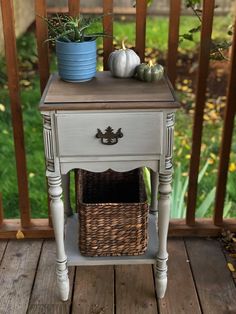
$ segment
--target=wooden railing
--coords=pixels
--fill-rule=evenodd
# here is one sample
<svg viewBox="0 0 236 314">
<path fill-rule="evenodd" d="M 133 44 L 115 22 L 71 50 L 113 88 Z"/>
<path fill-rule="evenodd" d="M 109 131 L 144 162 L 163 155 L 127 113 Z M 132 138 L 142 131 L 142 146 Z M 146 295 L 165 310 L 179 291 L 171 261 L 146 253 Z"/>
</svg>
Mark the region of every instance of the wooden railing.
<svg viewBox="0 0 236 314">
<path fill-rule="evenodd" d="M 197 86 L 192 142 L 192 149 L 189 174 L 189 182 L 186 219 L 172 220 L 170 224 L 170 235 L 217 235 L 223 227 L 232 230 L 236 230 L 236 219 L 223 219 L 223 211 L 226 192 L 227 175 L 233 130 L 233 126 L 235 111 L 236 87 L 236 30 L 234 26 L 234 34 L 230 65 L 230 74 L 228 84 L 228 90 L 221 147 L 215 202 L 214 215 L 212 219 L 195 219 L 196 204 L 200 155 L 200 150 L 202 139 L 203 117 L 205 104 L 206 86 L 208 74 L 211 37 L 215 0 L 204 0 L 203 5 L 203 10 Z M 50 237 L 54 235 L 49 219 L 31 219 L 26 160 L 22 114 L 22 107 L 20 101 L 19 73 L 17 62 L 17 55 L 14 24 L 14 15 L 13 0 L 0 0 L 3 19 L 3 24 L 9 93 L 10 98 L 15 149 L 18 184 L 20 219 L 4 219 L 3 214 L 2 197 L 0 192 L 0 238 L 14 238 L 20 229 L 27 238 Z M 49 77 L 49 60 L 47 44 L 43 44 L 48 34 L 46 25 L 39 16 L 47 16 L 46 0 L 35 0 L 36 22 L 36 31 L 38 50 L 40 84 L 42 93 Z M 171 0 L 170 2 L 167 68 L 168 75 L 173 84 L 175 84 L 179 28 L 181 5 L 181 0 Z M 146 0 L 136 0 L 136 36 L 135 49 L 143 61 L 144 59 L 146 23 Z M 103 0 L 103 11 L 105 15 L 103 23 L 105 29 L 113 33 L 112 15 L 113 5 L 113 0 Z M 107 69 L 107 61 L 109 54 L 113 49 L 113 44 L 111 36 L 103 40 L 104 50 L 104 69 Z M 76 15 L 80 10 L 80 0 L 68 0 L 68 9 L 71 15 Z"/>
</svg>

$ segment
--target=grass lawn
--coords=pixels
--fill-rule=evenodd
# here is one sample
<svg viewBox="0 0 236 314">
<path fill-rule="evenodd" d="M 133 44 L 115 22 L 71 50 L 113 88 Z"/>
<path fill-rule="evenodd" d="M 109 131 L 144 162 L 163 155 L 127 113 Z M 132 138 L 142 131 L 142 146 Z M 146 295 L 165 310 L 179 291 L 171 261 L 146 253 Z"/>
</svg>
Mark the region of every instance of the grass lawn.
<svg viewBox="0 0 236 314">
<path fill-rule="evenodd" d="M 44 162 L 42 131 L 42 122 L 38 108 L 38 104 L 40 97 L 38 76 L 36 75 L 37 61 L 34 33 L 27 33 L 18 40 L 18 48 L 21 76 L 21 98 L 23 113 L 29 185 L 30 198 L 33 217 L 47 217 L 47 199 L 44 173 L 45 169 Z M 8 92 L 4 74 L 4 62 L 2 57 L 0 61 L 0 83 L 2 87 L 0 91 L 0 123 L 1 127 L 0 146 L 1 161 L 0 166 L 0 190 L 3 196 L 3 202 L 6 218 L 19 217 L 14 148 Z M 175 134 L 175 172 L 174 191 L 182 190 L 186 182 L 188 171 L 191 146 L 192 120 L 193 114 L 194 92 L 188 88 L 188 83 L 180 80 L 178 90 L 178 95 L 183 104 L 183 108 L 177 112 Z M 215 185 L 218 160 L 218 156 L 222 127 L 222 116 L 218 114 L 217 119 L 207 118 L 204 122 L 204 128 L 201 161 L 201 169 L 208 163 L 199 185 L 198 202 L 199 208 Z M 147 38 L 146 45 L 150 48 L 157 48 L 161 53 L 165 54 L 167 47 L 168 21 L 166 17 L 151 18 L 147 19 Z M 236 183 L 236 136 L 233 141 L 229 177 L 227 189 L 227 215 L 231 216 L 236 214 L 236 193 L 235 189 Z M 128 37 L 127 43 L 133 46 L 135 35 L 135 26 L 133 22 L 114 22 L 115 41 L 119 44 L 123 38 Z M 227 27 L 230 23 L 230 17 L 215 17 L 213 37 L 218 38 L 225 38 Z M 185 32 L 196 25 L 196 19 L 189 17 L 182 17 L 180 34 Z M 180 54 L 189 51 L 195 51 L 198 43 L 188 42 L 183 42 L 180 48 Z M 205 203 L 206 210 L 200 210 L 205 216 L 212 216 L 212 205 Z M 185 107 L 186 97 L 191 108 L 187 112 Z M 181 209 L 184 214 L 184 202 Z M 208 101 L 207 108 L 212 104 Z M 213 107 L 212 112 L 217 111 Z M 180 215 L 176 212 L 175 216 Z"/>
</svg>

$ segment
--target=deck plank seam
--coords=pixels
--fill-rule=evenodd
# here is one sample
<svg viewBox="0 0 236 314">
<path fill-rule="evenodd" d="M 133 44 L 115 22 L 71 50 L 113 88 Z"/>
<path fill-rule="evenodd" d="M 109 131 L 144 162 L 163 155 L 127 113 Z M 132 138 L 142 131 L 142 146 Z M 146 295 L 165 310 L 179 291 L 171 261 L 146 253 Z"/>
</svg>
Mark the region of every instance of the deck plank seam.
<svg viewBox="0 0 236 314">
<path fill-rule="evenodd" d="M 198 299 L 199 306 L 202 314 L 204 313 L 203 310 L 202 306 L 201 301 L 197 287 L 197 286 L 194 274 L 191 263 L 190 256 L 188 252 L 187 246 L 186 243 L 186 239 L 182 237 L 184 245 L 187 258 L 189 262 L 188 262 L 192 277 L 195 289 L 196 294 Z M 186 238 L 188 239 L 190 238 Z"/>
<path fill-rule="evenodd" d="M 73 312 L 73 308 L 74 296 L 75 282 L 77 270 L 78 267 L 73 267 L 75 268 L 73 278 L 73 283 L 72 287 L 71 300 L 69 308 L 69 314 L 72 314 Z"/>
<path fill-rule="evenodd" d="M 154 265 L 151 265 L 152 269 L 152 275 L 153 281 L 154 291 L 155 295 L 156 303 L 157 312 L 158 314 L 162 312 L 160 312 L 159 301 L 157 295 L 155 283 L 155 276 Z"/>
<path fill-rule="evenodd" d="M 39 254 L 36 267 L 35 270 L 34 278 L 33 280 L 31 289 L 28 302 L 27 309 L 26 313 L 28 313 L 31 302 L 31 300 L 35 284 L 38 270 L 39 265 L 41 257 L 44 244 L 45 240 L 42 240 L 41 243 L 41 245 Z"/>
<path fill-rule="evenodd" d="M 4 258 L 5 254 L 9 241 L 10 240 L 6 241 L 5 247 L 3 251 L 2 257 L 0 259 L 0 267 Z"/>
</svg>

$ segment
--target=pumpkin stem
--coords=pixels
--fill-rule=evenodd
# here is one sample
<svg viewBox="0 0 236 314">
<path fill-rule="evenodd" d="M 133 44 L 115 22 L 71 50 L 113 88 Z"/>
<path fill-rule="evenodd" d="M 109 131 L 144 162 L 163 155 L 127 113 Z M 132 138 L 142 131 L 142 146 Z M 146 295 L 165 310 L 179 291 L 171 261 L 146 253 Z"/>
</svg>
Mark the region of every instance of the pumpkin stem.
<svg viewBox="0 0 236 314">
<path fill-rule="evenodd" d="M 152 61 L 153 60 L 149 60 L 148 66 L 149 65 L 151 67 L 154 65 Z"/>
<path fill-rule="evenodd" d="M 124 45 L 125 40 L 122 40 L 122 49 L 125 50 L 126 50 L 125 43 Z"/>
</svg>

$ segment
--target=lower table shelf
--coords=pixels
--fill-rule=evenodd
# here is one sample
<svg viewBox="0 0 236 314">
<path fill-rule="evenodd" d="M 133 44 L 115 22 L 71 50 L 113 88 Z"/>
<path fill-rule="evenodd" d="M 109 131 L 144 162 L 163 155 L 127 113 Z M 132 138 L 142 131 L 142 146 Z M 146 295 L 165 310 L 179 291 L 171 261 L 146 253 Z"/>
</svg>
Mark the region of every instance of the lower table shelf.
<svg viewBox="0 0 236 314">
<path fill-rule="evenodd" d="M 68 266 L 72 266 L 87 265 L 85 266 L 94 265 L 110 265 L 133 264 L 154 264 L 158 248 L 158 242 L 156 222 L 156 216 L 149 213 L 148 234 L 148 246 L 146 251 L 144 255 L 136 256 L 98 257 L 86 257 L 81 255 L 78 246 L 78 215 L 74 214 L 73 216 L 67 218 L 67 221 L 65 229 L 65 247 L 68 260 Z"/>
</svg>

